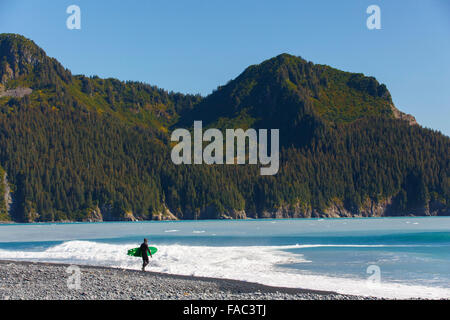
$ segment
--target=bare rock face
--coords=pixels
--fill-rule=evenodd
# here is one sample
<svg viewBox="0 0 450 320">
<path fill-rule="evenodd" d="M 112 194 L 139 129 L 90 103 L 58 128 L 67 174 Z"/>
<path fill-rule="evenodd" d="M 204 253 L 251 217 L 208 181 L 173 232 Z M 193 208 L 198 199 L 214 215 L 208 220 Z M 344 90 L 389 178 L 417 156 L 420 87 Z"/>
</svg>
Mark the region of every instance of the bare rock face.
<svg viewBox="0 0 450 320">
<path fill-rule="evenodd" d="M 392 104 L 391 105 L 391 109 L 396 119 L 400 119 L 406 121 L 411 125 L 418 125 L 417 121 L 416 121 L 415 117 L 409 114 L 404 113 L 399 110 Z"/>
<path fill-rule="evenodd" d="M 18 87 L 18 88 L 2 91 L 0 87 L 0 97 L 8 96 L 17 98 L 21 98 L 32 93 L 33 90 L 30 88 Z"/>
<path fill-rule="evenodd" d="M 128 211 L 124 213 L 124 221 L 138 221 L 138 219 L 134 216 L 133 212 L 129 211 Z"/>
<path fill-rule="evenodd" d="M 125 211 L 119 210 L 115 208 L 110 204 L 104 204 L 99 207 L 100 216 L 101 215 L 103 219 L 103 221 L 138 221 L 138 220 L 134 215 L 132 211 Z"/>
<path fill-rule="evenodd" d="M 2 73 L 0 81 L 3 85 L 4 84 L 9 80 L 14 78 L 14 72 L 11 68 L 7 62 L 5 65 L 3 75 Z"/>
<path fill-rule="evenodd" d="M 164 207 L 163 211 L 152 215 L 152 220 L 164 221 L 168 221 L 179 220 L 167 207 Z"/>
<path fill-rule="evenodd" d="M 392 197 L 385 199 L 377 202 L 371 199 L 366 199 L 366 201 L 365 201 L 360 209 L 360 213 L 362 217 L 379 217 L 393 215 L 392 204 Z"/>
<path fill-rule="evenodd" d="M 219 217 L 219 219 L 246 219 L 248 218 L 246 214 L 245 210 L 233 210 L 226 214 L 222 213 Z"/>
<path fill-rule="evenodd" d="M 0 52 L 4 58 L 0 66 L 0 82 L 4 84 L 11 80 L 20 78 L 22 76 L 26 76 L 35 71 L 36 67 L 41 64 L 51 61 L 51 59 L 46 56 L 45 52 L 32 41 L 20 35 L 14 34 L 2 34 L 0 38 Z"/>
</svg>

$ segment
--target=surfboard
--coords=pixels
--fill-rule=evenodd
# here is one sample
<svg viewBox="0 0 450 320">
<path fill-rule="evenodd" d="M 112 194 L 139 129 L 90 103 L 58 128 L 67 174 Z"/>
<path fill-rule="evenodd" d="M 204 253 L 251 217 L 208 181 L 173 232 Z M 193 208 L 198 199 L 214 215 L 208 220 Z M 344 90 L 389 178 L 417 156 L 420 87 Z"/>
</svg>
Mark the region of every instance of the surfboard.
<svg viewBox="0 0 450 320">
<path fill-rule="evenodd" d="M 132 256 L 138 257 L 142 257 L 141 251 L 140 247 L 136 248 L 135 248 L 128 250 L 127 255 Z M 157 248 L 155 247 L 149 247 L 149 250 L 152 255 L 156 253 L 157 252 Z"/>
</svg>

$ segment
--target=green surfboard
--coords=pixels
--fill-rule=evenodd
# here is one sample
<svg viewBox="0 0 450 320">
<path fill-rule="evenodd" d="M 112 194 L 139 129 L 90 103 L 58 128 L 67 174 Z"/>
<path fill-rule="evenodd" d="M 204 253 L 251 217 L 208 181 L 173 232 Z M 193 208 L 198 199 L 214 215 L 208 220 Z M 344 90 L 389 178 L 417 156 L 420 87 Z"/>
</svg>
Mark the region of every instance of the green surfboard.
<svg viewBox="0 0 450 320">
<path fill-rule="evenodd" d="M 141 251 L 142 250 L 138 247 L 139 248 L 135 248 L 128 250 L 127 255 L 131 256 L 140 257 L 142 256 Z M 149 247 L 149 250 L 152 255 L 156 253 L 157 252 L 157 248 L 155 247 Z"/>
</svg>

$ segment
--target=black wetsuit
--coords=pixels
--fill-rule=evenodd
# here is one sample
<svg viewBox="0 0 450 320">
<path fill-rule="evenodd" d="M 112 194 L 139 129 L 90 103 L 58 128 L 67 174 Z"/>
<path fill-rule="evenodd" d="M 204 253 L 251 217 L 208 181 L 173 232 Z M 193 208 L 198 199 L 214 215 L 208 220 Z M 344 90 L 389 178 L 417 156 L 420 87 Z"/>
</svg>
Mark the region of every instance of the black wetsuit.
<svg viewBox="0 0 450 320">
<path fill-rule="evenodd" d="M 141 253 L 143 260 L 143 269 L 149 263 L 149 259 L 148 255 L 149 249 L 148 244 L 144 243 L 142 243 L 140 247 Z"/>
</svg>

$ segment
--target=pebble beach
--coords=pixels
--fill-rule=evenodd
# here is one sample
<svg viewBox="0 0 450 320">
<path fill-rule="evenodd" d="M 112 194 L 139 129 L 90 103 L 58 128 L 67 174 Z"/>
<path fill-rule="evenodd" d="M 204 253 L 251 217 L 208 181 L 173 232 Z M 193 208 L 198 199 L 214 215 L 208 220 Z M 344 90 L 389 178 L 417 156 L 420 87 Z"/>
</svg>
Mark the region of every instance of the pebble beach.
<svg viewBox="0 0 450 320">
<path fill-rule="evenodd" d="M 337 294 L 339 293 L 300 289 L 273 287 L 241 281 L 223 279 L 173 275 L 151 272 L 151 270 L 145 272 L 125 269 L 88 266 L 76 266 L 80 271 L 79 286 L 72 274 L 67 272 L 69 265 L 63 264 L 42 263 L 7 261 L 0 261 L 0 299 L 5 300 L 145 300 L 178 300 L 182 299 L 193 300 L 293 300 L 354 300 L 373 299 L 375 298 Z"/>
</svg>

